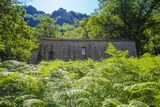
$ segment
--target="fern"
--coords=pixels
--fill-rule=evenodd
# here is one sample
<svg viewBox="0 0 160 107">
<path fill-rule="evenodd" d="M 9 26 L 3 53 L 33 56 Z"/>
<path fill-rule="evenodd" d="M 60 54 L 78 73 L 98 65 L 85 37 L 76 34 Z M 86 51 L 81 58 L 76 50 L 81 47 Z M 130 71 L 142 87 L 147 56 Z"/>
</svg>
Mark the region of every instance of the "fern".
<svg viewBox="0 0 160 107">
<path fill-rule="evenodd" d="M 28 99 L 22 102 L 24 103 L 23 104 L 22 103 L 23 107 L 45 107 L 45 103 L 42 101 L 38 99 Z"/>
<path fill-rule="evenodd" d="M 16 107 L 16 104 L 11 102 L 12 101 L 10 101 L 6 99 L 5 100 L 1 100 L 0 103 L 0 107 Z"/>
<path fill-rule="evenodd" d="M 102 107 L 117 107 L 117 105 L 123 104 L 121 102 L 116 99 L 104 99 L 106 100 L 102 102 Z"/>
<path fill-rule="evenodd" d="M 22 106 L 23 101 L 24 101 L 28 99 L 35 98 L 37 96 L 31 95 L 25 95 L 17 97 L 16 98 L 14 101 L 16 104 L 20 106 L 21 105 Z"/>
<path fill-rule="evenodd" d="M 80 106 L 85 107 L 85 105 L 89 105 L 90 104 L 88 99 L 85 97 L 89 95 L 89 94 L 91 94 L 86 91 L 79 89 L 73 89 L 75 90 L 70 90 L 59 93 L 57 93 L 53 96 L 55 100 L 57 103 L 57 104 L 62 105 L 66 105 L 68 107 L 73 107 L 73 105 L 75 106 L 82 105 Z"/>
<path fill-rule="evenodd" d="M 124 51 L 125 52 L 118 50 L 115 46 L 114 48 L 114 44 L 113 46 L 110 42 L 109 45 L 106 51 L 106 53 L 107 53 L 113 57 L 117 57 L 116 58 L 120 57 L 124 57 L 128 56 L 128 50 Z"/>
<path fill-rule="evenodd" d="M 160 84 L 155 82 L 144 82 L 146 83 L 141 83 L 130 86 L 125 87 L 124 91 L 125 90 L 127 90 L 130 94 L 130 95 L 129 99 L 131 100 L 135 100 L 139 101 L 144 102 L 149 105 L 157 105 L 157 103 L 154 99 L 155 94 L 156 95 L 159 95 L 160 93 L 160 89 L 159 91 L 160 87 Z"/>
<path fill-rule="evenodd" d="M 116 107 L 150 107 L 148 105 L 142 102 L 138 101 L 130 101 L 130 103 L 128 104 L 121 104 Z"/>
<path fill-rule="evenodd" d="M 115 107 L 158 107 L 160 104 L 160 68 L 160 56 L 145 55 L 139 58 L 129 57 L 131 58 L 126 57 L 128 54 L 118 51 L 111 46 L 110 54 L 114 56 L 107 59 L 103 59 L 99 61 L 94 61 L 90 59 L 82 61 L 77 60 L 75 61 L 70 61 L 66 62 L 58 60 L 48 62 L 44 62 L 44 61 L 37 65 L 31 65 L 20 62 L 14 61 L 5 61 L 0 63 L 0 106 L 14 107 L 25 106 L 29 107 L 32 106 L 38 106 L 42 107 L 46 106 L 69 107 Z"/>
</svg>

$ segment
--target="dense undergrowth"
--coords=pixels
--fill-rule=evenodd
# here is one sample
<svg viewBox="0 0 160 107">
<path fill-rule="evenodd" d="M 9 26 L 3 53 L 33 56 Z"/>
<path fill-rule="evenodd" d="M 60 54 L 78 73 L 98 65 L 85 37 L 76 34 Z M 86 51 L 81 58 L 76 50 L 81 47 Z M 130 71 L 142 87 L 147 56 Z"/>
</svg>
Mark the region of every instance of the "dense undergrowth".
<svg viewBox="0 0 160 107">
<path fill-rule="evenodd" d="M 113 50 L 111 53 L 112 57 L 107 59 L 103 59 L 99 61 L 94 61 L 90 59 L 83 61 L 78 60 L 76 61 L 70 61 L 66 62 L 59 60 L 52 61 L 48 62 L 43 61 L 37 65 L 32 65 L 19 62 L 11 60 L 2 62 L 0 64 L 0 107 L 160 107 L 160 56 L 153 56 L 146 54 L 139 58 L 129 57 L 126 58 L 125 52 L 119 52 L 115 53 Z"/>
</svg>

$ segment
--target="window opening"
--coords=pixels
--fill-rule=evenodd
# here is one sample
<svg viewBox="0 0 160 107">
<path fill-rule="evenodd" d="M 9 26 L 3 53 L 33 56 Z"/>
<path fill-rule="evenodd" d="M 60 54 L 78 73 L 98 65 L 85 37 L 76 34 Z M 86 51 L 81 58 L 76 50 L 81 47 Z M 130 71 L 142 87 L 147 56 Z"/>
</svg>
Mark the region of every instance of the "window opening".
<svg viewBox="0 0 160 107">
<path fill-rule="evenodd" d="M 54 52 L 53 51 L 49 51 L 49 58 L 47 59 L 52 60 L 53 58 Z"/>
<path fill-rule="evenodd" d="M 86 56 L 86 47 L 82 47 L 81 50 L 83 56 Z"/>
</svg>

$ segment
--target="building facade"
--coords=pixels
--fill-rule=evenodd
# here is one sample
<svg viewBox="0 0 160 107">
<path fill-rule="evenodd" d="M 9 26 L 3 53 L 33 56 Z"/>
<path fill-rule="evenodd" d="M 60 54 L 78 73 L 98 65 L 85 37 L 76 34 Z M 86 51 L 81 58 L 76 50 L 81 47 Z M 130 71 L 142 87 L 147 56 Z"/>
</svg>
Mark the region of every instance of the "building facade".
<svg viewBox="0 0 160 107">
<path fill-rule="evenodd" d="M 104 39 L 55 39 L 48 38 L 44 39 L 41 39 L 39 43 L 39 48 L 32 51 L 31 63 L 35 64 L 41 62 L 39 61 L 44 60 L 49 61 L 47 60 L 61 59 L 66 61 L 71 60 L 81 60 L 89 58 L 96 60 L 98 60 L 102 58 L 106 58 L 110 56 L 109 55 L 105 53 L 109 43 L 113 44 L 116 48 L 123 51 L 127 50 L 129 51 L 129 55 L 133 56 L 137 56 L 135 43 L 134 41 L 122 40 Z"/>
</svg>

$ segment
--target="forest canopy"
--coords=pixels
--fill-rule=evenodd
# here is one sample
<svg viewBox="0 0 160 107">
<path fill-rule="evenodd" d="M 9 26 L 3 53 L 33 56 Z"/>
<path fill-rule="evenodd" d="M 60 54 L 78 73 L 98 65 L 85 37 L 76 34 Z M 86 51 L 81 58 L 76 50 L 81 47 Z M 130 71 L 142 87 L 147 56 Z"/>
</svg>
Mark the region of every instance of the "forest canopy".
<svg viewBox="0 0 160 107">
<path fill-rule="evenodd" d="M 0 41 L 0 47 L 1 45 L 0 52 L 0 59 L 2 60 L 6 60 L 13 59 L 21 61 L 29 61 L 31 54 L 31 50 L 36 47 L 35 42 L 35 38 L 32 31 L 31 27 L 27 25 L 23 18 L 24 14 L 25 16 L 25 11 L 22 6 L 21 6 L 17 4 L 11 0 L 1 0 L 0 3 Z"/>
</svg>

